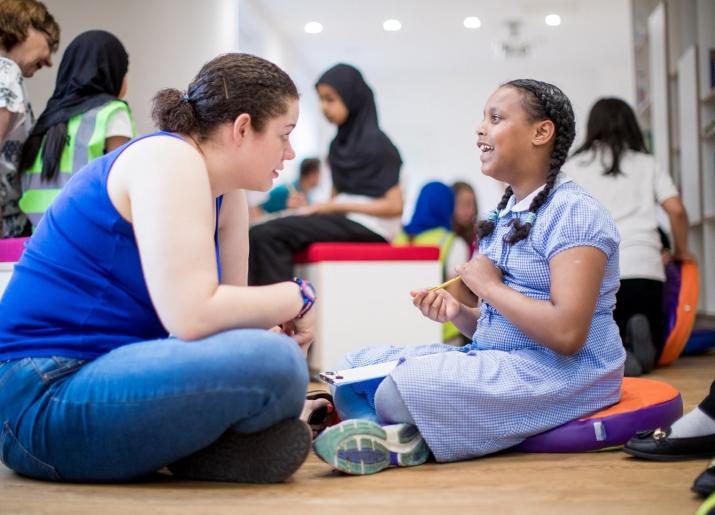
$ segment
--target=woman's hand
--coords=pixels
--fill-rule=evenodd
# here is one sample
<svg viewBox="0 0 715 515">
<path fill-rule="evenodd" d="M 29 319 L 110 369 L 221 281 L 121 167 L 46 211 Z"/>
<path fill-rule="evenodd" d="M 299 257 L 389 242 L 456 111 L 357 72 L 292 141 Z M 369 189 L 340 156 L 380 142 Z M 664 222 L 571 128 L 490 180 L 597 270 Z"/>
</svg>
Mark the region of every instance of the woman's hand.
<svg viewBox="0 0 715 515">
<path fill-rule="evenodd" d="M 286 204 L 286 209 L 293 209 L 302 208 L 308 206 L 307 198 L 305 194 L 298 192 L 294 192 L 289 194 Z"/>
<path fill-rule="evenodd" d="M 697 260 L 696 256 L 687 249 L 681 252 L 676 251 L 672 256 L 672 261 L 687 262 L 696 262 Z"/>
<path fill-rule="evenodd" d="M 281 325 L 283 333 L 295 339 L 307 357 L 308 350 L 314 339 L 315 326 L 316 320 L 314 305 L 304 314 L 302 318 L 296 318 Z"/>
<path fill-rule="evenodd" d="M 457 272 L 461 275 L 462 281 L 466 286 L 480 298 L 489 300 L 491 291 L 495 288 L 503 284 L 502 271 L 487 257 L 483 255 L 477 255 L 469 261 L 461 265 L 456 268 Z"/>
<path fill-rule="evenodd" d="M 432 292 L 426 289 L 415 290 L 409 293 L 413 298 L 413 303 L 422 313 L 426 317 L 436 322 L 442 323 L 453 320 L 458 314 L 460 310 L 460 304 L 453 296 L 443 289 Z"/>
</svg>

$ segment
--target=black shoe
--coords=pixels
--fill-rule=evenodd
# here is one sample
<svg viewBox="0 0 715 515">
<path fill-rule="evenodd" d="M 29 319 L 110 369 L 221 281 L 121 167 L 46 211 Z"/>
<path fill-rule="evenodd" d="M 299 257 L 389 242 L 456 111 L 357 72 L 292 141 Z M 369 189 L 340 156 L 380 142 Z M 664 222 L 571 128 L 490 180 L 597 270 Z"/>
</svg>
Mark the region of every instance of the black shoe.
<svg viewBox="0 0 715 515">
<path fill-rule="evenodd" d="M 713 460 L 705 470 L 695 480 L 691 489 L 700 495 L 707 497 L 715 492 L 715 460 Z"/>
<path fill-rule="evenodd" d="M 669 438 L 670 428 L 664 430 L 659 428 L 655 430 L 640 432 L 626 443 L 623 450 L 630 455 L 640 458 L 659 461 L 673 461 L 711 457 L 715 457 L 715 434 L 697 437 L 679 438 Z"/>
<path fill-rule="evenodd" d="M 277 483 L 288 479 L 306 460 L 312 445 L 312 434 L 308 425 L 297 419 L 283 421 L 257 433 L 241 434 L 229 430 L 211 445 L 168 466 L 169 470 L 176 476 L 184 479 L 253 483 Z"/>
<path fill-rule="evenodd" d="M 655 368 L 657 351 L 653 341 L 649 322 L 646 315 L 638 314 L 631 317 L 628 321 L 626 327 L 626 335 L 627 345 L 636 357 L 642 368 L 642 373 L 647 374 Z"/>
<path fill-rule="evenodd" d="M 634 354 L 634 353 L 629 350 L 626 350 L 626 359 L 624 365 L 624 377 L 640 377 L 643 373 L 643 369 L 640 363 Z"/>
</svg>

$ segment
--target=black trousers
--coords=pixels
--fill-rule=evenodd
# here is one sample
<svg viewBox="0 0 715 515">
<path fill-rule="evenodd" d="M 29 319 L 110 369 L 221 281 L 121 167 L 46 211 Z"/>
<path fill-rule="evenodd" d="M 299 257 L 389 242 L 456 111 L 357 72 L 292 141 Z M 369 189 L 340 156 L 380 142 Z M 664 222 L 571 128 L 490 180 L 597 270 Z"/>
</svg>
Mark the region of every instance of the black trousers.
<svg viewBox="0 0 715 515">
<path fill-rule="evenodd" d="M 614 312 L 614 318 L 619 328 L 621 338 L 624 339 L 626 334 L 625 330 L 628 321 L 633 315 L 642 314 L 646 316 L 649 322 L 651 332 L 658 358 L 662 352 L 664 344 L 664 331 L 665 319 L 663 311 L 663 282 L 650 279 L 621 279 L 620 288 L 616 296 L 616 306 Z"/>
<path fill-rule="evenodd" d="M 711 385 L 710 392 L 700 404 L 699 406 L 701 410 L 707 414 L 711 418 L 715 419 L 715 380 Z"/>
<path fill-rule="evenodd" d="M 343 214 L 326 214 L 325 215 L 291 216 L 277 219 L 253 226 L 249 233 L 250 244 L 249 265 L 249 285 L 265 285 L 288 280 L 293 277 L 294 253 L 304 249 L 312 243 L 321 242 L 363 242 L 386 243 L 384 238 L 363 226 L 348 219 Z"/>
</svg>

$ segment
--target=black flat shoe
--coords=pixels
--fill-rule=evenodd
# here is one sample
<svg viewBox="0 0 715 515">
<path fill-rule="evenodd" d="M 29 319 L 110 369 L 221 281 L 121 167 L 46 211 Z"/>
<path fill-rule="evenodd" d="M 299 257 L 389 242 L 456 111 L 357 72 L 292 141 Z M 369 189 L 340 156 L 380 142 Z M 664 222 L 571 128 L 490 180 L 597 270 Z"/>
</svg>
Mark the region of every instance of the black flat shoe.
<svg viewBox="0 0 715 515">
<path fill-rule="evenodd" d="M 715 492 L 715 460 L 713 460 L 705 470 L 695 480 L 691 489 L 695 492 L 702 496 L 707 497 Z"/>
<path fill-rule="evenodd" d="M 638 433 L 626 443 L 623 450 L 630 455 L 640 458 L 659 461 L 672 461 L 715 457 L 715 434 L 700 437 L 680 438 L 669 438 L 670 428 L 665 430 L 658 428 L 658 429 Z"/>
</svg>

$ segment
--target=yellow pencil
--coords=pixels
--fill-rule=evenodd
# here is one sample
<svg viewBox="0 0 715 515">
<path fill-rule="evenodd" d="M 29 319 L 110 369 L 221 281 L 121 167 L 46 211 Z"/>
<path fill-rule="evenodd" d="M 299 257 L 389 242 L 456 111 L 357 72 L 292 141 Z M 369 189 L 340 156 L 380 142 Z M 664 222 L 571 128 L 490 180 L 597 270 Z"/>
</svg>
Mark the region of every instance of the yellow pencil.
<svg viewBox="0 0 715 515">
<path fill-rule="evenodd" d="M 433 287 L 428 290 L 428 292 L 433 292 L 437 290 L 445 288 L 461 280 L 461 276 L 458 275 L 453 278 L 439 285 Z"/>
</svg>

